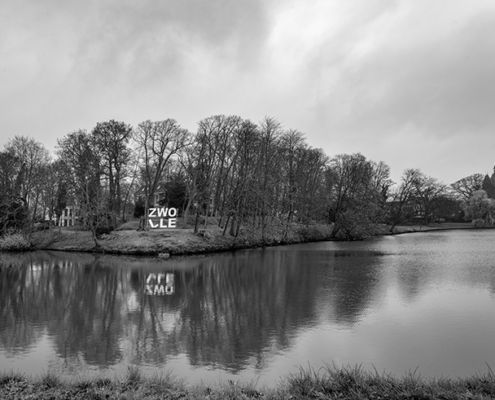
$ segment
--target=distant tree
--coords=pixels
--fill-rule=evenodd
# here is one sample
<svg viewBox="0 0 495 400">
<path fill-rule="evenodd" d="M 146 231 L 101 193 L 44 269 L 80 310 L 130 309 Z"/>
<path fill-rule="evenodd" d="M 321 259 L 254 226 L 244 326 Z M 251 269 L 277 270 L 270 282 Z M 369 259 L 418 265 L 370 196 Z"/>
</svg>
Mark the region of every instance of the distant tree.
<svg viewBox="0 0 495 400">
<path fill-rule="evenodd" d="M 488 175 L 486 175 L 483 180 L 481 190 L 484 190 L 489 198 L 495 199 L 495 186 L 492 180 Z"/>
<path fill-rule="evenodd" d="M 303 163 L 301 159 L 305 149 L 305 142 L 304 135 L 300 132 L 296 130 L 290 130 L 283 132 L 280 141 L 280 148 L 282 159 L 281 159 L 283 167 L 282 171 L 285 171 L 285 175 L 282 179 L 283 184 L 282 200 L 283 214 L 288 216 L 286 220 L 287 224 L 292 221 L 297 206 L 296 202 L 300 191 L 299 179 L 302 174 L 301 168 Z"/>
<path fill-rule="evenodd" d="M 133 202 L 130 199 L 132 192 L 135 192 L 137 184 L 140 171 L 139 163 L 140 163 L 139 149 L 131 149 L 131 154 L 128 167 L 129 169 L 130 176 L 128 176 L 126 182 L 122 186 L 122 190 L 124 194 L 123 200 L 122 211 L 122 222 L 125 222 L 126 218 L 126 210 L 128 206 L 133 206 Z"/>
<path fill-rule="evenodd" d="M 64 164 L 67 171 L 67 182 L 71 187 L 74 192 L 74 198 L 78 205 L 80 210 L 84 225 L 91 230 L 96 247 L 98 247 L 97 236 L 97 232 L 100 227 L 106 227 L 108 224 L 108 209 L 105 204 L 105 197 L 102 189 L 101 180 L 103 173 L 101 165 L 101 160 L 97 151 L 95 151 L 90 135 L 84 130 L 78 130 L 68 134 L 63 138 L 58 140 L 57 153 L 59 158 Z"/>
<path fill-rule="evenodd" d="M 22 176 L 20 187 L 20 195 L 24 200 L 25 204 L 28 208 L 31 221 L 34 221 L 38 212 L 43 191 L 45 187 L 47 174 L 46 170 L 51 160 L 50 154 L 46 148 L 40 143 L 29 137 L 21 136 L 17 136 L 9 140 L 5 146 L 5 150 L 15 156 L 20 161 L 20 172 Z"/>
<path fill-rule="evenodd" d="M 56 196 L 54 209 L 56 217 L 57 223 L 59 223 L 61 217 L 64 209 L 66 208 L 68 204 L 69 190 L 68 186 L 67 181 L 63 179 L 60 175 L 58 178 L 57 187 L 55 195 Z M 50 214 L 50 220 L 52 217 Z"/>
<path fill-rule="evenodd" d="M 60 160 L 56 160 L 42 168 L 42 174 L 37 185 L 41 194 L 41 211 L 39 214 L 39 218 L 43 220 L 48 219 L 50 221 L 54 220 L 59 221 L 63 210 L 68 205 L 69 189 L 67 182 L 67 176 L 68 172 L 64 163 Z"/>
<path fill-rule="evenodd" d="M 260 133 L 257 126 L 249 120 L 244 120 L 241 125 L 233 134 L 232 146 L 233 148 L 233 159 L 228 181 L 222 206 L 222 219 L 219 224 L 223 229 L 224 236 L 230 226 L 229 234 L 238 237 L 241 226 L 251 224 L 256 213 L 257 187 L 257 178 L 256 173 L 258 156 L 257 152 L 260 142 Z"/>
<path fill-rule="evenodd" d="M 259 123 L 259 130 L 260 136 L 258 148 L 258 156 L 256 160 L 256 174 L 258 182 L 254 191 L 254 203 L 256 204 L 255 217 L 258 221 L 258 225 L 261 229 L 262 242 L 265 242 L 266 230 L 269 219 L 273 220 L 275 216 L 279 213 L 281 208 L 279 205 L 280 200 L 281 184 L 282 156 L 282 152 L 279 150 L 282 132 L 282 124 L 274 118 L 270 117 L 266 117 Z"/>
<path fill-rule="evenodd" d="M 22 180 L 24 175 L 24 171 L 20 158 L 15 155 L 10 151 L 0 152 L 0 234 L 4 234 L 11 229 L 21 229 L 28 223 L 28 210 L 26 201 L 22 196 Z"/>
<path fill-rule="evenodd" d="M 388 188 L 391 184 L 388 166 L 382 163 L 377 164 L 366 159 L 361 153 L 351 155 L 343 154 L 337 156 L 332 160 L 331 165 L 337 176 L 334 188 L 334 214 L 335 223 L 332 235 L 337 238 L 349 240 L 361 239 L 367 236 L 371 236 L 379 230 L 379 224 L 384 222 L 385 214 L 385 206 Z"/>
<path fill-rule="evenodd" d="M 128 145 L 132 135 L 132 130 L 131 126 L 119 121 L 109 120 L 111 121 L 98 123 L 91 133 L 91 138 L 94 150 L 98 153 L 101 163 L 102 171 L 108 179 L 108 188 L 109 192 L 108 199 L 109 203 L 108 208 L 112 216 L 113 226 L 117 226 L 117 216 L 120 216 L 122 207 L 123 197 L 121 190 L 123 180 L 127 173 L 127 166 L 131 158 L 131 151 Z"/>
<path fill-rule="evenodd" d="M 195 202 L 195 216 L 194 231 L 198 231 L 201 214 L 205 213 L 205 227 L 208 221 L 207 216 L 219 216 L 221 221 L 230 211 L 228 200 L 236 160 L 238 156 L 234 144 L 235 138 L 243 123 L 242 119 L 237 116 L 216 115 L 202 120 L 198 123 L 198 129 L 195 136 L 194 145 L 188 156 L 189 162 L 188 173 L 194 183 L 193 195 L 188 202 Z"/>
<path fill-rule="evenodd" d="M 467 202 L 474 192 L 478 190 L 481 190 L 483 186 L 484 176 L 478 173 L 479 174 L 474 174 L 467 177 L 461 179 L 450 185 L 455 192 L 465 201 Z"/>
<path fill-rule="evenodd" d="M 462 222 L 464 215 L 464 211 L 462 201 L 448 194 L 444 194 L 439 196 L 432 201 L 432 215 L 434 220 L 443 220 L 453 222 Z"/>
<path fill-rule="evenodd" d="M 399 186 L 390 192 L 390 200 L 388 204 L 389 214 L 390 232 L 392 232 L 396 226 L 409 220 L 418 213 L 414 206 L 416 203 L 414 182 L 420 170 L 410 169 L 406 169 L 403 174 Z"/>
<path fill-rule="evenodd" d="M 153 204 L 153 197 L 159 184 L 164 178 L 163 173 L 171 159 L 190 144 L 190 133 L 185 129 L 181 128 L 179 124 L 173 119 L 153 122 L 149 120 L 140 123 L 136 129 L 134 134 L 134 138 L 139 149 L 140 153 L 144 191 L 145 209 L 145 216 L 142 228 L 146 227 L 145 221 L 147 220 L 149 206 Z"/>
<path fill-rule="evenodd" d="M 414 188 L 413 193 L 416 202 L 420 205 L 423 212 L 424 220 L 424 224 L 428 225 L 433 216 L 433 207 L 438 198 L 444 195 L 446 190 L 446 186 L 434 178 L 423 173 L 418 169 L 410 171 L 413 176 L 412 180 L 412 184 Z"/>
<path fill-rule="evenodd" d="M 465 207 L 466 219 L 470 219 L 477 225 L 493 225 L 495 221 L 495 200 L 488 197 L 486 192 L 483 190 L 478 190 L 473 193 Z"/>
<path fill-rule="evenodd" d="M 297 196 L 296 209 L 298 212 L 298 220 L 308 225 L 312 221 L 326 221 L 330 199 L 329 195 L 331 190 L 328 188 L 327 173 L 329 163 L 329 159 L 321 149 L 306 147 L 299 150 L 299 156 L 297 172 Z"/>
</svg>

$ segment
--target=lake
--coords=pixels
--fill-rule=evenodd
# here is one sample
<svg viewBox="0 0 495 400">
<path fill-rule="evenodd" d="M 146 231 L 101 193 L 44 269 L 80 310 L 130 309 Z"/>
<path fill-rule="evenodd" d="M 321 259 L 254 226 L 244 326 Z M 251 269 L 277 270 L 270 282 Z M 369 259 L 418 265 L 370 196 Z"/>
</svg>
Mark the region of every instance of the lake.
<svg viewBox="0 0 495 400">
<path fill-rule="evenodd" d="M 391 373 L 399 376 L 415 370 L 423 376 L 465 377 L 495 369 L 495 230 L 460 230 L 429 232 L 383 237 L 361 242 L 324 242 L 248 250 L 203 256 L 162 259 L 60 252 L 0 253 L 0 371 L 12 370 L 34 375 L 49 371 L 69 376 L 81 374 L 103 374 L 112 377 L 125 374 L 129 365 L 137 365 L 148 375 L 169 371 L 192 382 L 217 382 L 231 380 L 273 386 L 286 376 L 310 365 L 316 370 L 326 364 L 361 366 L 366 370 Z"/>
</svg>

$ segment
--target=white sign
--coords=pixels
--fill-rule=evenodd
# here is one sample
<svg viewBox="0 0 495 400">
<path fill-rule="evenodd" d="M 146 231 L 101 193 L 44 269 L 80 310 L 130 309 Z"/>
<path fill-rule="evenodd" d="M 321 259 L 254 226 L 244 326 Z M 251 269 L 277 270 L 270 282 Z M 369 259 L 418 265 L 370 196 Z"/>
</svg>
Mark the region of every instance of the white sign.
<svg viewBox="0 0 495 400">
<path fill-rule="evenodd" d="M 148 222 L 149 226 L 154 229 L 159 228 L 176 228 L 176 223 L 177 219 L 176 217 L 178 213 L 177 208 L 150 208 L 148 216 L 149 217 Z M 152 219 L 150 219 L 154 217 L 155 218 L 160 218 L 159 222 L 154 223 Z"/>
</svg>

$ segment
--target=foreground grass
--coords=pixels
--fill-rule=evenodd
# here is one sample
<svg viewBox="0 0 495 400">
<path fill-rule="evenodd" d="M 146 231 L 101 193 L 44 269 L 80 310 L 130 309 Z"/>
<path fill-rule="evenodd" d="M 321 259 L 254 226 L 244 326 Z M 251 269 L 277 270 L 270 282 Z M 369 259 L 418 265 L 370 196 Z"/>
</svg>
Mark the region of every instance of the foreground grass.
<svg viewBox="0 0 495 400">
<path fill-rule="evenodd" d="M 0 399 L 50 399 L 54 400 L 69 399 L 142 399 L 146 400 L 171 399 L 275 399 L 407 399 L 411 400 L 442 399 L 495 399 L 495 376 L 490 368 L 488 374 L 459 379 L 442 378 L 428 379 L 422 378 L 414 373 L 398 378 L 391 375 L 366 372 L 359 367 L 352 367 L 337 368 L 329 366 L 323 370 L 301 369 L 299 373 L 289 376 L 274 389 L 258 388 L 254 385 L 243 385 L 232 382 L 210 386 L 203 384 L 189 387 L 184 381 L 178 380 L 169 375 L 146 378 L 142 376 L 137 368 L 129 368 L 127 375 L 119 379 L 94 378 L 74 379 L 70 382 L 64 381 L 52 373 L 47 373 L 37 378 L 29 378 L 13 372 L 0 374 Z"/>
</svg>

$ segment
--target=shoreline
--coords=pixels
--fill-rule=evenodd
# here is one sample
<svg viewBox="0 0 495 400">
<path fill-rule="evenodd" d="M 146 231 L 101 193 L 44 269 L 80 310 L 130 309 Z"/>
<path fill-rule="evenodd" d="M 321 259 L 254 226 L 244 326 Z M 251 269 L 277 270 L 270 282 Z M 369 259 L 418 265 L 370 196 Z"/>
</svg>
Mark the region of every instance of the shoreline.
<svg viewBox="0 0 495 400">
<path fill-rule="evenodd" d="M 259 232 L 253 233 L 244 233 L 236 238 L 229 235 L 224 235 L 220 228 L 213 226 L 194 234 L 192 229 L 172 229 L 143 231 L 131 230 L 116 230 L 98 239 L 99 248 L 96 248 L 90 232 L 69 230 L 65 229 L 33 233 L 31 238 L 33 245 L 32 250 L 46 250 L 99 253 L 124 255 L 155 256 L 166 258 L 173 256 L 181 256 L 233 251 L 243 249 L 266 247 L 331 240 L 332 225 L 315 225 L 306 227 L 299 226 L 283 234 L 279 232 L 267 232 L 263 238 Z"/>
<path fill-rule="evenodd" d="M 0 372 L 0 398 L 25 399 L 40 398 L 57 400 L 66 399 L 140 399 L 147 400 L 170 399 L 238 399 L 345 399 L 457 399 L 462 398 L 493 399 L 495 395 L 495 375 L 489 366 L 486 374 L 477 373 L 470 377 L 460 378 L 424 378 L 414 372 L 409 372 L 398 378 L 391 374 L 365 371 L 360 366 L 350 367 L 338 367 L 327 365 L 325 369 L 316 371 L 310 367 L 306 369 L 300 368 L 298 373 L 282 377 L 274 387 L 257 387 L 256 382 L 246 384 L 230 381 L 222 383 L 206 382 L 192 385 L 169 374 L 146 377 L 141 374 L 139 367 L 130 366 L 126 375 L 112 379 L 101 377 L 76 377 L 65 380 L 53 372 L 47 372 L 38 377 L 27 377 L 22 374 L 13 372 Z"/>
<path fill-rule="evenodd" d="M 459 230 L 473 229 L 476 230 L 484 230 L 495 229 L 495 226 L 488 226 L 482 227 L 473 225 L 469 222 L 464 222 L 460 223 L 432 223 L 429 225 L 399 225 L 394 228 L 394 232 L 390 232 L 389 235 L 399 235 L 409 233 L 415 233 L 436 231 Z"/>
<path fill-rule="evenodd" d="M 99 247 L 97 248 L 90 232 L 65 228 L 42 231 L 32 233 L 30 239 L 33 246 L 28 250 L 43 250 L 77 252 L 98 253 L 121 255 L 150 256 L 166 258 L 173 256 L 182 256 L 225 252 L 246 249 L 325 241 L 335 241 L 331 237 L 333 225 L 322 225 L 294 226 L 283 234 L 275 229 L 267 230 L 263 238 L 259 232 L 244 232 L 236 238 L 229 235 L 223 235 L 223 231 L 217 226 L 212 225 L 205 229 L 201 230 L 198 234 L 194 234 L 192 228 L 182 228 L 140 231 L 133 229 L 118 229 L 102 236 L 98 240 Z M 394 232 L 389 232 L 389 227 L 384 226 L 381 234 L 375 237 L 425 232 L 466 229 L 495 229 L 495 227 L 478 227 L 467 223 L 433 223 L 429 225 L 399 225 L 394 228 Z"/>
</svg>

